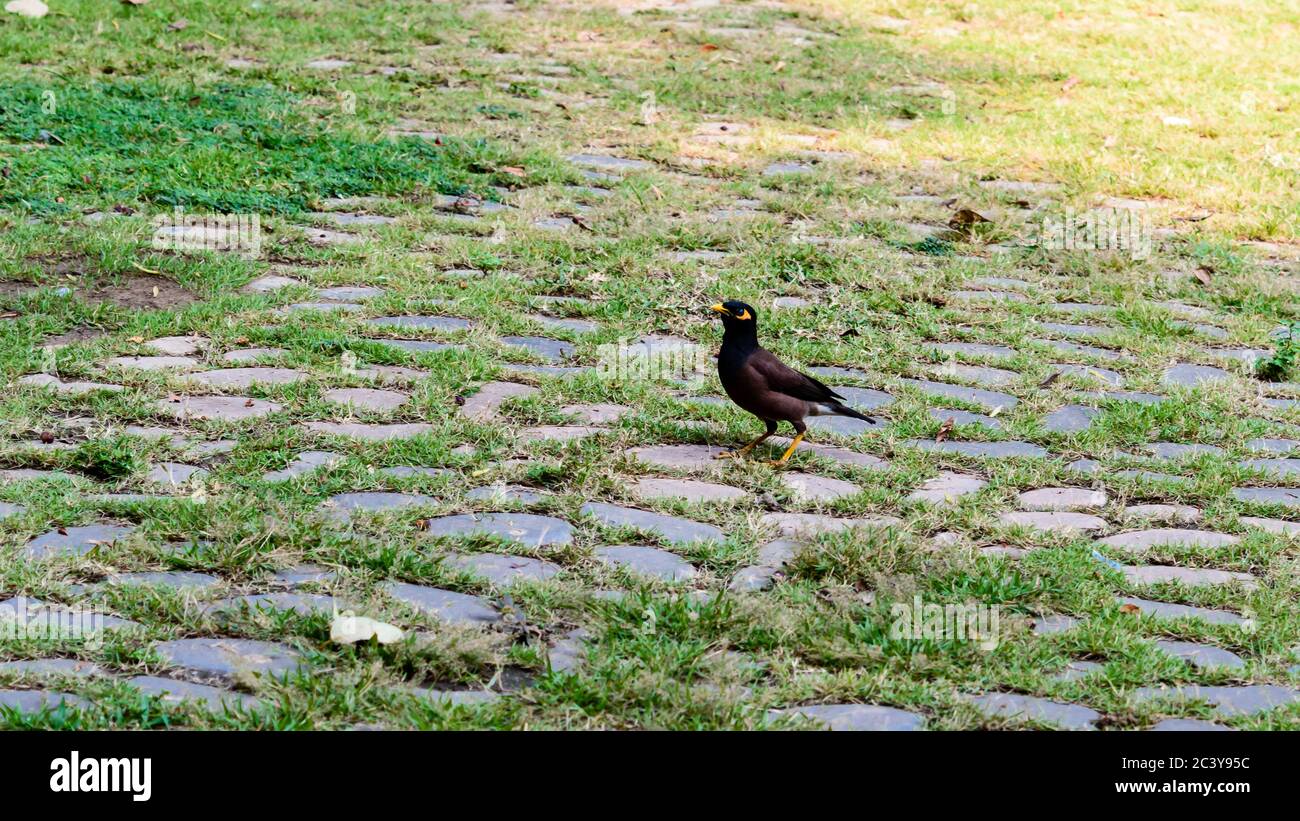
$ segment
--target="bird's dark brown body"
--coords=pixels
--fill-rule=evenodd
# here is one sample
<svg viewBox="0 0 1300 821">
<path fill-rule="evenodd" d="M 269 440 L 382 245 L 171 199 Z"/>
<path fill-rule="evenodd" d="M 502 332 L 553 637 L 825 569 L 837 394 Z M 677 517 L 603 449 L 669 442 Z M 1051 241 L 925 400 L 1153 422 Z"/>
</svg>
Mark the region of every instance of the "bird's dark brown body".
<svg viewBox="0 0 1300 821">
<path fill-rule="evenodd" d="M 738 406 L 765 421 L 796 423 L 819 413 L 812 402 L 792 394 L 791 389 L 797 390 L 802 386 L 788 375 L 807 378 L 786 366 L 767 350 L 757 346 L 753 351 L 733 351 L 730 363 L 719 357 L 719 377 L 725 392 Z M 827 398 L 833 398 L 827 388 Z"/>
<path fill-rule="evenodd" d="M 821 415 L 840 415 L 875 422 L 841 403 L 842 397 L 820 381 L 787 366 L 758 343 L 755 310 L 742 302 L 732 301 L 712 306 L 721 316 L 724 326 L 724 337 L 718 360 L 719 378 L 726 393 L 736 404 L 766 422 L 766 433 L 744 447 L 739 453 L 744 454 L 776 432 L 778 423 L 783 421 L 791 423 L 797 432 L 794 441 L 779 461 L 784 464 L 806 433 L 805 417 Z"/>
</svg>

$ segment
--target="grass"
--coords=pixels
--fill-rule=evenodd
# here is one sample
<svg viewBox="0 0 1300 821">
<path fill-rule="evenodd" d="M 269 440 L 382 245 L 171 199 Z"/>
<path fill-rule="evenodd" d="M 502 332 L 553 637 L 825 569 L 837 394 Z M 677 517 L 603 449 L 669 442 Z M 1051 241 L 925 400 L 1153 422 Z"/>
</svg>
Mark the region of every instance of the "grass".
<svg viewBox="0 0 1300 821">
<path fill-rule="evenodd" d="M 1295 175 L 1259 159 L 1259 147 L 1285 135 L 1295 50 L 1247 48 L 1297 23 L 1286 5 L 1249 16 L 1212 4 L 979 4 L 892 4 L 901 31 L 837 2 L 622 15 L 600 5 L 560 11 L 527 5 L 505 18 L 454 5 L 378 2 L 251 5 L 63 3 L 44 21 L 0 19 L 1 66 L 0 369 L 5 382 L 41 370 L 130 388 L 76 397 L 13 388 L 0 397 L 0 469 L 48 468 L 68 477 L 3 484 L 0 499 L 25 509 L 0 521 L 0 594 L 97 603 L 142 627 L 86 643 L 0 640 L 0 661 L 61 656 L 95 661 L 113 676 L 77 680 L 0 672 L 0 687 L 59 689 L 92 699 L 94 710 L 0 716 L 0 724 L 23 727 L 732 729 L 802 725 L 767 710 L 812 703 L 874 702 L 919 712 L 938 730 L 1010 726 L 978 714 L 959 696 L 998 689 L 1093 706 L 1107 729 L 1146 728 L 1164 716 L 1209 717 L 1208 708 L 1133 703 L 1132 690 L 1157 683 L 1291 683 L 1300 633 L 1293 540 L 1247 527 L 1241 517 L 1294 513 L 1235 499 L 1231 488 L 1270 482 L 1243 465 L 1251 438 L 1295 435 L 1296 411 L 1264 406 L 1259 396 L 1300 397 L 1292 383 L 1262 384 L 1242 365 L 1225 387 L 1167 388 L 1160 375 L 1171 362 L 1217 363 L 1211 349 L 1270 348 L 1272 328 L 1298 320 L 1280 251 L 1248 247 L 1243 240 L 1295 241 Z M 721 334 L 700 308 L 736 295 L 759 307 L 764 342 L 789 362 L 864 370 L 834 384 L 890 391 L 885 424 L 854 438 L 819 432 L 814 439 L 889 459 L 885 472 L 800 454 L 798 469 L 855 483 L 863 492 L 826 504 L 799 501 L 766 463 L 719 464 L 706 478 L 744 489 L 746 499 L 718 504 L 636 499 L 628 484 L 646 473 L 625 451 L 654 443 L 735 444 L 760 428 L 735 406 L 693 401 L 719 388 L 512 373 L 509 363 L 541 363 L 499 338 L 538 334 L 574 343 L 578 363 L 594 364 L 603 345 L 663 333 L 715 347 Z M 1095 556 L 1092 540 L 1005 527 L 998 518 L 1026 488 L 1081 484 L 1068 465 L 1081 457 L 1101 462 L 1111 532 L 1126 529 L 1125 505 L 1179 502 L 1203 509 L 1203 528 L 1242 537 L 1230 548 L 1158 548 L 1142 561 L 1253 573 L 1260 589 L 1131 586 Z M 284 405 L 266 420 L 177 424 L 156 411 L 158 399 L 189 391 L 178 375 L 105 369 L 108 357 L 151 354 L 144 341 L 188 333 L 208 339 L 204 369 L 235 348 L 274 347 L 306 380 L 239 393 Z M 210 711 L 141 697 L 124 679 L 172 672 L 152 647 L 161 640 L 210 634 L 285 642 L 307 654 L 311 674 L 235 685 L 265 699 L 260 710 Z M 1015 247 L 1020 196 L 978 186 L 988 178 L 1061 182 L 1049 209 L 1091 205 L 1099 195 L 1160 199 L 1154 224 L 1170 229 L 1151 258 Z M 958 425 L 954 441 L 1033 441 L 1049 458 L 977 459 L 922 451 L 907 442 L 937 436 L 936 408 L 989 409 L 929 396 L 897 380 L 929 377 L 948 360 L 931 341 L 976 342 L 1015 348 L 1011 359 L 959 358 L 1016 372 L 999 430 Z M 328 617 L 243 612 L 219 621 L 201 611 L 206 600 L 273 589 L 272 573 L 304 562 L 337 570 L 337 581 L 313 587 L 408 631 L 397 646 L 331 644 Z M 542 550 L 488 539 L 444 540 L 421 535 L 419 519 L 501 508 L 467 492 L 505 480 L 550 493 L 534 511 L 574 523 L 574 544 Z M 825 535 L 802 545 L 771 589 L 750 595 L 725 590 L 776 533 L 760 519 L 771 508 L 849 517 L 899 516 L 898 528 Z M 266 234 L 261 258 L 154 250 L 150 218 L 172 207 L 260 214 Z M 891 606 L 918 596 L 935 605 L 997 604 L 1002 616 L 999 646 L 893 636 Z M 391 579 L 490 597 L 519 617 L 505 630 L 448 629 L 383 592 Z M 1069 375 L 1044 384 L 1060 361 L 1116 370 L 1128 389 L 1167 395 L 1159 406 L 1086 399 L 1102 412 L 1087 432 L 1048 433 L 1042 417 L 1097 386 Z M 719 526 L 723 541 L 680 548 L 642 531 L 604 528 L 579 512 L 590 499 L 643 507 Z M 36 533 L 103 520 L 135 524 L 134 536 L 78 559 L 25 562 L 18 549 Z M 371 386 L 356 365 L 397 365 L 424 370 L 395 414 L 351 412 L 325 400 L 328 389 Z M 620 542 L 666 546 L 698 568 L 690 583 L 648 581 L 598 563 L 594 548 Z M 560 564 L 556 578 L 500 589 L 445 562 L 448 552 L 518 554 Z M 567 443 L 518 441 L 519 428 L 571 421 L 566 406 L 616 402 L 630 411 L 597 437 Z M 333 197 L 374 197 L 355 207 L 397 222 L 356 231 L 359 245 L 315 246 L 304 234 Z M 340 526 L 318 514 L 328 497 L 362 489 L 423 494 L 422 505 Z M 1249 613 L 1254 631 L 1191 620 L 1156 621 L 1121 611 L 1117 594 Z M 309 433 L 307 420 L 430 423 L 430 434 L 379 444 Z M 152 492 L 142 478 L 158 462 L 201 463 L 210 474 L 173 498 L 135 503 L 91 494 Z M 1055 350 L 1041 322 L 1104 323 L 1121 360 Z M 1152 649 L 1161 637 L 1215 644 L 1249 659 L 1244 671 L 1198 670 Z M 486 382 L 503 378 L 538 387 L 487 423 L 464 419 L 458 405 Z M 950 507 L 911 504 L 905 497 L 943 469 L 979 474 L 988 485 Z M 169 569 L 213 574 L 219 584 L 198 594 L 147 586 L 95 586 L 114 573 Z M 582 150 L 655 160 L 656 168 L 613 181 L 587 180 L 562 157 Z M 337 284 L 384 288 L 359 314 L 279 311 Z M 944 224 L 958 206 L 994 217 L 970 240 L 913 236 L 906 223 Z M 378 331 L 365 317 L 438 313 L 472 320 L 465 331 Z M 978 305 L 956 296 L 988 276 L 1027 281 L 1028 301 Z M 512 211 L 475 221 L 451 215 L 436 195 L 469 192 L 509 202 Z M 448 707 L 412 693 L 412 686 L 510 691 L 492 705 Z M 548 671 L 546 648 L 580 626 L 590 635 L 575 672 Z M 310 449 L 342 457 L 311 476 L 274 484 L 261 478 Z M 1159 441 L 1218 445 L 1223 451 L 1172 464 L 1142 457 L 1141 446 Z M 1163 302 L 1203 307 L 1227 338 L 1204 338 Z M 1294 706 L 1225 722 L 1241 728 L 1296 729 Z M 1054 612 L 1087 619 L 1068 633 L 1033 636 L 1030 617 Z M 735 143 L 692 139 L 714 117 L 748 125 Z M 377 341 L 386 336 L 454 343 L 455 349 L 411 354 Z M 1101 673 L 1073 681 L 1054 678 L 1073 659 L 1102 662 Z M 267 295 L 240 289 L 266 273 L 301 283 Z M 535 220 L 575 214 L 592 230 L 540 231 Z M 596 321 L 590 334 L 547 327 L 535 314 Z M 743 199 L 760 199 L 752 220 L 709 219 Z M 1108 318 L 1062 314 L 1055 303 L 1110 304 Z M 1163 125 L 1182 100 L 1198 100 L 1192 128 Z M 809 174 L 764 176 L 771 160 L 810 162 Z M 394 466 L 444 467 L 449 473 L 396 478 L 379 471 Z M 1229 116 L 1242 89 L 1260 90 L 1252 117 Z M 727 251 L 720 262 L 673 261 L 671 251 Z M 232 439 L 230 452 L 201 461 L 190 446 Z M 1218 33 L 1205 49 L 1169 19 Z M 325 56 L 354 62 L 337 72 L 305 67 Z M 1160 471 L 1185 481 L 1116 476 L 1124 469 Z M 771 311 L 776 296 L 806 298 L 808 306 Z M 992 545 L 1026 549 L 1019 559 L 982 552 Z M 53 352 L 40 346 L 67 333 L 76 341 Z"/>
<path fill-rule="evenodd" d="M 0 189 L 0 203 L 39 214 L 93 208 L 179 207 L 198 212 L 278 214 L 298 214 L 320 199 L 366 194 L 446 193 L 460 195 L 470 192 L 471 166 L 490 167 L 494 161 L 482 147 L 458 142 L 444 147 L 414 138 L 374 142 L 333 134 L 301 115 L 292 96 L 268 87 L 222 84 L 203 89 L 130 81 L 108 81 L 89 87 L 19 83 L 0 92 L 0 138 L 12 143 L 36 144 L 38 149 L 13 156 Z"/>
</svg>

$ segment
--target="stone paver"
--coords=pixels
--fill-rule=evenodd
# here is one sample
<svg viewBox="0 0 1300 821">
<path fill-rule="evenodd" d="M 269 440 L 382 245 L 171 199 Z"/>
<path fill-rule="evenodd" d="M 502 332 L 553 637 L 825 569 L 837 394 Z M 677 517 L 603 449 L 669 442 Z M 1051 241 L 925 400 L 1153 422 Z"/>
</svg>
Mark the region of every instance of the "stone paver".
<svg viewBox="0 0 1300 821">
<path fill-rule="evenodd" d="M 103 668 L 93 662 L 72 658 L 45 658 L 43 659 L 17 660 L 0 662 L 0 673 L 18 674 L 35 677 L 74 676 L 79 678 L 98 677 L 109 675 Z"/>
<path fill-rule="evenodd" d="M 485 385 L 464 401 L 460 408 L 460 413 L 467 419 L 481 422 L 496 418 L 499 408 L 510 399 L 528 396 L 537 393 L 537 388 L 517 383 L 507 382 L 493 382 Z"/>
<path fill-rule="evenodd" d="M 24 554 L 31 559 L 42 559 L 56 557 L 77 557 L 82 556 L 101 546 L 107 546 L 126 538 L 134 531 L 134 527 L 113 525 L 86 525 L 60 528 L 35 537 L 26 544 Z"/>
<path fill-rule="evenodd" d="M 991 718 L 1003 718 L 1015 721 L 1031 721 L 1069 730 L 1096 730 L 1096 723 L 1102 716 L 1094 710 L 1080 705 L 1057 702 L 1033 696 L 1009 693 L 989 693 L 977 696 L 967 696 L 963 699 L 974 706 L 978 711 Z"/>
<path fill-rule="evenodd" d="M 222 355 L 221 361 L 234 364 L 259 363 L 264 361 L 282 358 L 288 354 L 287 350 L 279 348 L 244 348 L 229 351 Z"/>
<path fill-rule="evenodd" d="M 231 389 L 244 389 L 257 385 L 288 385 L 308 378 L 304 372 L 289 368 L 267 367 L 247 367 L 222 369 L 186 374 L 180 379 L 192 385 L 214 388 Z"/>
<path fill-rule="evenodd" d="M 548 579 L 562 571 L 560 566 L 547 561 L 525 557 L 500 554 L 450 554 L 443 559 L 443 565 L 486 579 L 497 586 L 508 586 L 519 580 L 540 581 Z"/>
<path fill-rule="evenodd" d="M 1254 517 L 1240 517 L 1239 522 L 1245 526 L 1260 529 L 1271 533 L 1288 536 L 1300 535 L 1300 523 L 1268 518 Z"/>
<path fill-rule="evenodd" d="M 171 489 L 177 489 L 192 483 L 199 482 L 208 477 L 208 471 L 202 468 L 186 464 L 170 462 L 164 462 L 153 467 L 146 476 L 144 480 L 147 484 L 159 485 Z"/>
<path fill-rule="evenodd" d="M 1097 409 L 1079 405 L 1070 404 L 1062 407 L 1046 415 L 1043 419 L 1042 423 L 1045 430 L 1054 433 L 1077 433 L 1088 429 L 1100 414 Z"/>
<path fill-rule="evenodd" d="M 237 421 L 262 417 L 278 412 L 283 408 L 280 404 L 266 400 L 235 396 L 198 396 L 159 400 L 156 406 L 160 413 L 182 420 L 200 420 Z"/>
<path fill-rule="evenodd" d="M 107 584 L 118 585 L 153 586 L 170 588 L 177 590 L 200 590 L 221 584 L 220 577 L 205 573 L 188 571 L 143 571 L 114 574 L 106 579 Z"/>
<path fill-rule="evenodd" d="M 1153 529 L 1127 532 L 1100 539 L 1098 543 L 1136 555 L 1142 555 L 1154 548 L 1161 548 L 1175 545 L 1214 548 L 1230 546 L 1241 540 L 1236 536 L 1208 531 L 1168 528 Z"/>
<path fill-rule="evenodd" d="M 21 385 L 49 389 L 60 395 L 73 396 L 80 396 L 97 392 L 109 392 L 116 393 L 126 390 L 122 385 L 101 383 L 86 381 L 67 381 L 45 374 L 33 374 L 19 378 L 17 382 Z"/>
<path fill-rule="evenodd" d="M 189 357 L 206 349 L 209 343 L 205 338 L 194 336 L 172 336 L 159 338 L 142 343 L 144 347 L 164 356 Z"/>
<path fill-rule="evenodd" d="M 751 495 L 742 489 L 730 486 L 694 480 L 646 477 L 642 477 L 629 484 L 629 490 L 635 495 L 644 499 L 678 498 L 690 502 L 704 502 L 731 501 L 745 498 Z"/>
<path fill-rule="evenodd" d="M 306 664 L 299 653 L 287 645 L 265 641 L 220 637 L 190 638 L 160 642 L 153 647 L 167 664 L 181 673 L 202 681 L 232 684 L 250 676 L 282 677 L 306 668 Z"/>
<path fill-rule="evenodd" d="M 350 409 L 381 413 L 391 412 L 405 405 L 409 399 L 406 394 L 394 391 L 362 388 L 347 388 L 328 391 L 321 396 L 325 401 L 345 406 Z"/>
<path fill-rule="evenodd" d="M 271 578 L 272 582 L 294 589 L 311 584 L 327 584 L 337 580 L 337 573 L 331 569 L 317 565 L 305 564 L 278 571 Z"/>
<path fill-rule="evenodd" d="M 1045 457 L 1049 454 L 1045 448 L 1031 443 L 1018 441 L 990 442 L 970 442 L 946 440 L 942 442 L 936 442 L 932 440 L 907 440 L 901 444 L 916 448 L 943 453 L 982 458 L 1023 457 Z"/>
<path fill-rule="evenodd" d="M 327 451 L 304 451 L 293 458 L 291 462 L 283 469 L 269 472 L 263 475 L 262 480 L 268 482 L 281 482 L 307 475 L 336 464 L 342 461 L 343 457 L 339 454 Z"/>
<path fill-rule="evenodd" d="M 1100 509 L 1107 504 L 1107 496 L 1103 491 L 1080 488 L 1041 488 L 1020 493 L 1017 500 L 1018 506 L 1024 511 L 1079 511 Z"/>
<path fill-rule="evenodd" d="M 729 448 L 707 445 L 659 445 L 632 448 L 628 453 L 635 460 L 650 466 L 665 469 L 694 470 L 706 470 L 721 469 L 725 462 L 717 458 Z"/>
<path fill-rule="evenodd" d="M 434 433 L 438 428 L 430 424 L 422 423 L 374 424 L 352 423 L 308 422 L 303 425 L 309 431 L 325 435 L 375 442 L 409 439 Z"/>
<path fill-rule="evenodd" d="M 785 538 L 807 538 L 823 533 L 832 533 L 855 528 L 870 529 L 888 529 L 901 525 L 901 520 L 891 516 L 880 516 L 869 518 L 842 518 L 818 514 L 794 513 L 769 513 L 763 515 L 760 522 L 762 526 L 774 528 Z"/>
<path fill-rule="evenodd" d="M 1062 614 L 1054 614 L 1035 618 L 1032 628 L 1034 635 L 1051 635 L 1071 630 L 1082 624 L 1081 620 L 1071 616 Z"/>
<path fill-rule="evenodd" d="M 1156 647 L 1163 652 L 1186 661 L 1198 669 L 1228 668 L 1237 669 L 1245 667 L 1245 660 L 1236 654 L 1218 647 L 1190 642 L 1163 640 L 1156 642 Z"/>
<path fill-rule="evenodd" d="M 570 544 L 573 540 L 573 530 L 570 524 L 558 518 L 525 513 L 486 513 L 482 514 L 463 514 L 437 517 L 428 520 L 426 530 L 431 536 L 491 536 L 533 547 Z"/>
<path fill-rule="evenodd" d="M 398 582 L 388 582 L 385 586 L 386 592 L 395 599 L 427 615 L 445 623 L 472 626 L 487 626 L 501 622 L 501 614 L 491 603 L 481 597 L 430 587 Z"/>
<path fill-rule="evenodd" d="M 798 716 L 820 725 L 825 729 L 833 731 L 919 731 L 925 728 L 924 716 L 889 706 L 857 704 L 828 704 L 788 708 L 769 712 L 769 717 Z"/>
<path fill-rule="evenodd" d="M 412 508 L 433 507 L 438 504 L 437 500 L 424 495 L 404 493 L 371 491 L 372 492 L 352 492 L 335 495 L 323 502 L 321 508 L 330 519 L 341 522 L 349 522 L 355 514 L 376 514 Z"/>
<path fill-rule="evenodd" d="M 1150 566 L 1126 567 L 1121 571 L 1131 584 L 1139 586 L 1174 582 L 1188 586 L 1214 586 L 1237 585 L 1246 590 L 1252 590 L 1258 587 L 1258 580 L 1251 574 L 1213 569 L 1191 568 L 1171 566 L 1152 565 Z"/>
<path fill-rule="evenodd" d="M 1247 470 L 1259 472 L 1271 478 L 1289 478 L 1300 475 L 1300 459 L 1290 458 L 1279 458 L 1275 459 L 1258 459 L 1246 460 L 1240 463 L 1240 467 Z"/>
<path fill-rule="evenodd" d="M 954 426 L 971 425 L 981 425 L 994 430 L 1004 429 L 1002 423 L 994 417 L 978 413 L 953 409 L 937 408 L 932 408 L 927 411 L 931 417 L 942 425 L 951 420 Z"/>
<path fill-rule="evenodd" d="M 1148 520 L 1183 525 L 1195 524 L 1201 521 L 1203 517 L 1201 510 L 1188 505 L 1166 504 L 1145 504 L 1143 505 L 1131 505 L 1124 508 L 1121 515 L 1124 520 Z"/>
<path fill-rule="evenodd" d="M 594 548 L 593 555 L 599 562 L 614 568 L 621 568 L 638 575 L 648 576 L 670 582 L 685 581 L 695 577 L 696 569 L 687 561 L 668 551 L 648 546 L 626 545 L 614 545 Z"/>
<path fill-rule="evenodd" d="M 105 361 L 105 367 L 129 370 L 154 371 L 182 371 L 196 369 L 200 363 L 196 359 L 186 356 L 167 356 L 131 356 L 115 357 Z"/>
<path fill-rule="evenodd" d="M 950 399 L 957 399 L 981 406 L 987 410 L 1010 410 L 1016 407 L 1020 401 L 1015 397 L 1004 393 L 926 380 L 902 379 L 902 383 L 918 389 L 923 393 Z"/>
<path fill-rule="evenodd" d="M 1108 528 L 1107 521 L 1095 515 L 1073 512 L 1059 511 L 1041 512 L 1013 511 L 1000 514 L 999 520 L 1002 524 L 1013 527 L 1019 527 L 1070 536 L 1097 532 Z"/>
<path fill-rule="evenodd" d="M 202 608 L 203 614 L 222 620 L 240 617 L 246 614 L 251 615 L 290 612 L 303 617 L 317 615 L 331 616 L 336 612 L 346 608 L 332 597 L 325 595 L 278 592 L 237 596 L 218 600 L 205 604 Z"/>
<path fill-rule="evenodd" d="M 934 478 L 925 481 L 919 488 L 908 495 L 907 500 L 911 502 L 923 502 L 936 505 L 952 504 L 963 496 L 977 492 L 987 484 L 986 480 L 970 475 L 949 472 L 945 472 Z"/>
<path fill-rule="evenodd" d="M 721 541 L 726 537 L 718 527 L 662 514 L 600 502 L 588 502 L 581 507 L 581 514 L 594 518 L 606 527 L 628 527 L 655 534 L 668 543 L 683 544 L 694 542 Z"/>
<path fill-rule="evenodd" d="M 377 327 L 443 331 L 451 332 L 469 330 L 473 325 L 467 320 L 455 317 L 437 316 L 382 316 L 366 320 L 366 324 Z"/>
<path fill-rule="evenodd" d="M 1300 690 L 1275 685 L 1210 686 L 1191 684 L 1186 685 L 1143 687 L 1134 691 L 1133 700 L 1139 704 L 1157 700 L 1175 702 L 1205 701 L 1213 707 L 1216 714 L 1227 717 L 1258 714 L 1300 701 Z"/>
<path fill-rule="evenodd" d="M 529 506 L 542 503 L 549 497 L 548 493 L 520 485 L 500 483 L 476 488 L 466 493 L 466 498 L 494 505 L 501 506 L 513 503 Z"/>
<path fill-rule="evenodd" d="M 572 357 L 576 349 L 573 344 L 560 340 L 545 337 L 525 336 L 507 336 L 501 338 L 501 342 L 509 346 L 523 349 L 549 362 L 558 363 Z"/>
<path fill-rule="evenodd" d="M 261 700 L 253 696 L 206 685 L 152 676 L 138 676 L 127 680 L 127 684 L 147 695 L 158 697 L 164 704 L 175 705 L 187 703 L 199 703 L 211 710 L 220 712 L 228 708 L 254 709 L 262 704 Z"/>
<path fill-rule="evenodd" d="M 8 708 L 20 713 L 37 713 L 43 710 L 76 709 L 89 710 L 93 706 L 91 702 L 79 696 L 66 693 L 41 690 L 24 690 L 0 689 L 0 708 Z"/>
<path fill-rule="evenodd" d="M 863 489 L 850 482 L 833 478 L 798 472 L 782 473 L 781 482 L 798 501 L 827 502 L 858 495 Z"/>
<path fill-rule="evenodd" d="M 1232 376 L 1225 370 L 1210 366 L 1182 363 L 1166 369 L 1162 375 L 1162 382 L 1167 385 L 1193 387 L 1204 384 L 1212 384 L 1231 380 Z"/>
</svg>

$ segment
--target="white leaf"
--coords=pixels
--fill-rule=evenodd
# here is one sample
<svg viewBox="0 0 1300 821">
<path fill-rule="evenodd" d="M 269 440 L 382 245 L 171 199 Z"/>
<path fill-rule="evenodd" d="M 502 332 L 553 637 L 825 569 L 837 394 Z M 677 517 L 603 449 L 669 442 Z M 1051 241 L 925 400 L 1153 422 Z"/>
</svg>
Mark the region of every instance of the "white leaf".
<svg viewBox="0 0 1300 821">
<path fill-rule="evenodd" d="M 28 18 L 40 18 L 45 16 L 49 10 L 47 5 L 39 0 L 12 0 L 4 6 L 6 12 L 15 13 Z"/>
<path fill-rule="evenodd" d="M 366 617 L 358 617 L 346 612 L 335 616 L 331 624 L 330 633 L 330 640 L 339 644 L 351 644 L 370 640 L 373 636 L 380 644 L 391 644 L 403 640 L 403 632 L 395 626 Z"/>
</svg>

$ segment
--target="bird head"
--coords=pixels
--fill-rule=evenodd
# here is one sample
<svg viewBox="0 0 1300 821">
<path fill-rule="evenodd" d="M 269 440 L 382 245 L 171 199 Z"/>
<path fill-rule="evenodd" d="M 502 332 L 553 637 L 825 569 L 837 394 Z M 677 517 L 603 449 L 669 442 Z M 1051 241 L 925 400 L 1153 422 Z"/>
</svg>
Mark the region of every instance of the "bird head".
<svg viewBox="0 0 1300 821">
<path fill-rule="evenodd" d="M 737 300 L 730 300 L 725 302 L 712 305 L 710 310 L 718 313 L 725 327 L 736 327 L 747 325 L 752 327 L 756 325 L 756 311 L 751 306 Z"/>
</svg>

